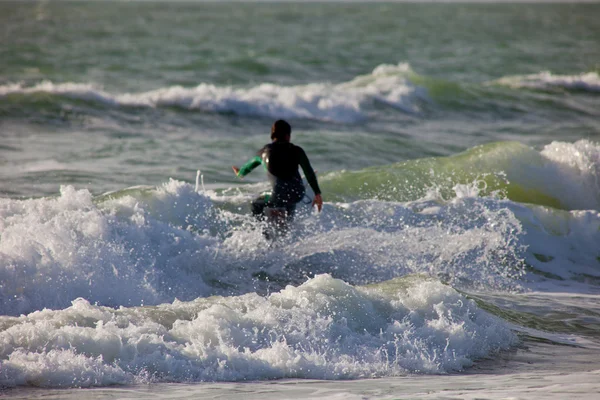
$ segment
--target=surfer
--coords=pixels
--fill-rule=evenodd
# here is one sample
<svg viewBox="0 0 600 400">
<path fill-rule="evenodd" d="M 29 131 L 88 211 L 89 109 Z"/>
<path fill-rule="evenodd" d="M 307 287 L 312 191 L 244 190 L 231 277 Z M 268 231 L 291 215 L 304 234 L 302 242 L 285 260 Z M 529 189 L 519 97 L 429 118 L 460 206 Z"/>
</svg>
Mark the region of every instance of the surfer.
<svg viewBox="0 0 600 400">
<path fill-rule="evenodd" d="M 294 215 L 296 206 L 305 196 L 305 188 L 298 170 L 299 165 L 301 167 L 309 184 L 315 195 L 311 206 L 317 206 L 319 212 L 321 211 L 323 202 L 315 173 L 303 149 L 291 143 L 291 127 L 289 123 L 283 120 L 278 120 L 271 126 L 271 142 L 259 150 L 256 155 L 240 168 L 231 166 L 237 177 L 243 178 L 255 168 L 262 164 L 266 170 L 272 189 L 270 196 L 262 195 L 252 202 L 252 214 L 262 221 L 265 208 L 284 209 L 286 220 L 291 221 Z"/>
</svg>

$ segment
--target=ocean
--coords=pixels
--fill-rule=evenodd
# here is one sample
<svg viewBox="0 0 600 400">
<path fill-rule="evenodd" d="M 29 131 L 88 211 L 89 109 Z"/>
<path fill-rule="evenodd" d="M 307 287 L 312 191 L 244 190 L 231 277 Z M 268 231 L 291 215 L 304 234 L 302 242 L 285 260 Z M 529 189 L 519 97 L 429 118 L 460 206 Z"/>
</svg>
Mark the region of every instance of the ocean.
<svg viewBox="0 0 600 400">
<path fill-rule="evenodd" d="M 2 1 L 0 9 L 0 397 L 29 399 L 479 399 L 596 399 L 600 388 L 600 4 L 241 3 L 81 1 Z M 269 139 L 271 123 L 283 118 L 292 124 L 292 142 L 303 147 L 317 173 L 325 203 L 321 213 L 312 208 L 309 190 L 287 235 L 274 242 L 264 239 L 262 224 L 251 217 L 249 202 L 269 187 L 262 167 L 240 181 L 230 168 L 248 161 Z"/>
</svg>

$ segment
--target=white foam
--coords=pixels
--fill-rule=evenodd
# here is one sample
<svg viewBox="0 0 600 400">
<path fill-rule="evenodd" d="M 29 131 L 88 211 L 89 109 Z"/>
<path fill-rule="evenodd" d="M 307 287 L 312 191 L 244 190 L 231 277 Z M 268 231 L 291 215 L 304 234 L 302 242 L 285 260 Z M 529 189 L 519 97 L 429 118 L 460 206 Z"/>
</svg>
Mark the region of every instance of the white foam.
<svg viewBox="0 0 600 400">
<path fill-rule="evenodd" d="M 238 293 L 256 290 L 267 285 L 253 277 L 256 273 L 269 273 L 281 283 L 302 281 L 306 273 L 331 272 L 353 284 L 380 281 L 411 273 L 425 273 L 440 277 L 455 285 L 480 285 L 497 289 L 518 289 L 521 271 L 518 267 L 522 251 L 518 244 L 520 222 L 500 203 L 472 197 L 461 197 L 449 202 L 428 199 L 407 205 L 375 201 L 360 201 L 341 207 L 326 204 L 325 213 L 314 215 L 301 208 L 289 242 L 282 246 L 269 247 L 261 233 L 262 228 L 237 208 L 249 195 L 198 194 L 189 183 L 171 181 L 158 188 L 131 190 L 104 196 L 95 202 L 88 191 L 63 186 L 60 197 L 29 200 L 0 200 L 0 293 L 3 313 L 12 315 L 46 307 L 62 308 L 75 298 L 82 297 L 103 305 L 128 306 L 204 296 L 229 290 Z M 221 204 L 225 209 L 214 209 L 213 202 Z M 227 211 L 229 200 L 233 201 L 231 210 Z"/>
<path fill-rule="evenodd" d="M 5 96 L 13 94 L 22 94 L 45 93 L 62 95 L 77 99 L 100 102 L 111 105 L 117 105 L 118 101 L 112 96 L 95 85 L 90 83 L 56 83 L 46 80 L 32 86 L 28 86 L 22 83 L 0 85 L 0 96 Z"/>
<path fill-rule="evenodd" d="M 300 281 L 306 273 L 333 272 L 336 276 L 354 283 L 378 282 L 412 273 L 423 273 L 441 278 L 459 287 L 479 287 L 498 290 L 520 290 L 521 260 L 524 250 L 518 241 L 521 234 L 520 223 L 514 215 L 501 204 L 469 197 L 448 204 L 434 201 L 420 201 L 406 205 L 391 202 L 363 201 L 337 206 L 325 205 L 324 213 L 298 219 L 292 237 L 284 245 L 266 250 L 258 232 L 248 228 L 234 231 L 224 242 L 221 251 L 235 253 L 244 260 L 245 270 L 266 272 L 276 281 Z M 233 276 L 227 277 L 233 280 L 240 279 Z"/>
<path fill-rule="evenodd" d="M 264 298 L 253 293 L 237 297 L 199 299 L 187 303 L 178 301 L 151 308 L 112 309 L 95 306 L 83 299 L 75 300 L 71 307 L 57 311 L 46 310 L 6 321 L 6 317 L 0 317 L 6 328 L 0 334 L 0 359 L 4 360 L 0 378 L 0 385 L 75 386 L 85 387 L 142 381 L 222 381 L 291 378 L 343 379 L 402 375 L 408 372 L 441 373 L 460 370 L 471 365 L 474 359 L 489 356 L 516 343 L 516 337 L 504 323 L 480 310 L 475 303 L 449 287 L 431 280 L 417 280 L 407 288 L 401 282 L 396 290 L 384 292 L 377 288 L 357 288 L 323 274 L 298 287 L 290 287 Z"/>
<path fill-rule="evenodd" d="M 446 200 L 432 192 L 422 200 L 404 204 L 372 200 L 341 204 L 326 204 L 322 214 L 309 214 L 301 209 L 288 242 L 270 247 L 261 234 L 262 229 L 245 212 L 251 193 L 195 193 L 193 185 L 171 181 L 160 187 L 128 190 L 94 200 L 88 191 L 63 186 L 59 197 L 27 200 L 0 199 L 0 290 L 2 313 L 12 315 L 44 308 L 64 308 L 75 298 L 82 297 L 102 305 L 127 306 L 154 304 L 179 298 L 186 300 L 218 293 L 246 293 L 292 282 L 301 283 L 307 274 L 327 272 L 354 284 L 378 282 L 413 273 L 423 273 L 440 278 L 456 287 L 492 290 L 523 290 L 524 259 L 538 270 L 562 277 L 560 284 L 575 285 L 578 280 L 596 276 L 598 231 L 600 218 L 597 211 L 574 211 L 567 213 L 541 207 L 526 207 L 507 200 L 478 197 L 479 183 L 455 186 L 456 198 Z M 256 274 L 267 274 L 269 281 L 256 279 Z M 263 186 L 250 185 L 258 192 Z"/>
<path fill-rule="evenodd" d="M 91 194 L 86 190 L 77 190 L 69 186 L 62 187 L 60 196 L 54 199 L 45 198 L 20 201 L 0 199 L 0 294 L 3 314 L 13 314 L 46 307 L 63 307 L 78 296 L 110 305 L 134 305 L 172 299 L 175 293 L 182 295 L 202 295 L 207 290 L 201 275 L 208 272 L 209 266 L 204 270 L 198 270 L 197 260 L 206 258 L 204 251 L 216 242 L 214 238 L 188 231 L 188 225 L 200 231 L 217 224 L 209 222 L 212 217 L 210 200 L 193 192 L 189 185 L 172 181 L 157 190 L 144 202 L 128 196 L 115 200 L 107 200 L 101 208 L 93 202 Z"/>
<path fill-rule="evenodd" d="M 564 211 L 543 207 L 525 207 L 514 204 L 511 208 L 522 224 L 527 234 L 522 240 L 528 247 L 526 259 L 538 272 L 529 277 L 534 283 L 531 288 L 553 292 L 598 293 L 600 278 L 600 255 L 597 244 L 600 243 L 600 211 Z"/>
<path fill-rule="evenodd" d="M 554 182 L 552 186 L 554 194 L 572 208 L 577 209 L 600 209 L 600 144 L 583 139 L 574 143 L 554 142 L 545 146 L 541 153 L 546 159 L 551 161 Z"/>
<path fill-rule="evenodd" d="M 346 123 L 351 123 L 367 118 L 369 106 L 373 101 L 380 101 L 408 112 L 420 112 L 414 100 L 427 98 L 424 89 L 415 87 L 408 79 L 412 72 L 407 64 L 378 66 L 371 74 L 358 77 L 351 81 L 339 84 L 329 83 L 316 83 L 294 86 L 282 86 L 269 83 L 265 83 L 252 87 L 218 86 L 206 83 L 191 88 L 179 86 L 174 86 L 141 93 L 121 93 L 111 94 L 93 84 L 41 82 L 33 86 L 26 86 L 22 84 L 11 84 L 0 86 L 0 96 L 18 93 L 29 94 L 38 92 L 56 94 L 84 100 L 100 102 L 112 106 L 130 106 L 153 107 L 173 106 L 215 112 L 231 112 L 242 115 L 262 116 L 286 118 L 304 118 Z"/>
<path fill-rule="evenodd" d="M 423 199 L 405 204 L 372 200 L 340 204 L 327 203 L 322 214 L 299 215 L 288 242 L 269 246 L 249 216 L 227 210 L 229 198 L 237 210 L 240 194 L 209 193 L 224 209 L 217 209 L 207 195 L 195 192 L 193 185 L 172 180 L 157 188 L 134 188 L 93 199 L 89 192 L 64 186 L 57 198 L 22 200 L 0 199 L 0 287 L 2 315 L 39 310 L 22 317 L 0 317 L 0 385 L 91 386 L 154 381 L 243 380 L 285 378 L 337 379 L 394 376 L 409 372 L 442 373 L 465 369 L 478 357 L 487 357 L 515 343 L 507 325 L 487 315 L 451 287 L 438 283 L 437 277 L 459 288 L 496 290 L 582 291 L 580 280 L 597 276 L 596 244 L 600 239 L 600 213 L 589 211 L 557 211 L 542 207 L 529 207 L 506 200 L 479 197 L 479 182 L 455 187 L 456 197 L 445 200 L 433 191 Z M 523 276 L 523 258 L 536 269 Z M 418 276 L 393 279 L 415 273 L 436 277 L 436 281 Z M 346 284 L 381 282 L 368 288 Z M 319 275 L 305 283 L 307 273 L 335 275 Z M 230 293 L 231 297 L 207 297 L 215 293 Z M 264 273 L 266 280 L 256 279 L 256 272 Z"/>
<path fill-rule="evenodd" d="M 562 88 L 574 90 L 580 90 L 594 92 L 600 92 L 600 77 L 598 73 L 594 72 L 585 73 L 574 75 L 557 75 L 545 71 L 540 73 L 521 76 L 505 77 L 494 82 L 511 87 L 519 88 L 523 87 L 528 88 L 542 89 L 555 88 Z"/>
</svg>

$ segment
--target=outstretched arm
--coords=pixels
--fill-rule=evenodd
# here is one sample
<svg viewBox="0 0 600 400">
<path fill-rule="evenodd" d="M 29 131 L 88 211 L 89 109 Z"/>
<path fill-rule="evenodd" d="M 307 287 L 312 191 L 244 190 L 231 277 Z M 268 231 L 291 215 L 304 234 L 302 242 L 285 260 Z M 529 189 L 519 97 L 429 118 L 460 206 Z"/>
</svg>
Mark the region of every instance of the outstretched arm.
<svg viewBox="0 0 600 400">
<path fill-rule="evenodd" d="M 242 178 L 252 171 L 255 168 L 260 165 L 262 160 L 260 156 L 255 156 L 240 168 L 236 167 L 237 166 L 232 166 L 232 168 L 234 172 L 238 177 Z"/>
</svg>

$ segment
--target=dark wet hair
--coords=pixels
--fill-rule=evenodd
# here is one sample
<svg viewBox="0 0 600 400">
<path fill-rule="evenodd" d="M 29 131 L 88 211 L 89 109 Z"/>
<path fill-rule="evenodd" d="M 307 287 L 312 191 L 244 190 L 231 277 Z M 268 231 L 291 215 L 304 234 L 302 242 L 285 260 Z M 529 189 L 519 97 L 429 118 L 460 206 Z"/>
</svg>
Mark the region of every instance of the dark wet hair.
<svg viewBox="0 0 600 400">
<path fill-rule="evenodd" d="M 284 120 L 278 120 L 272 125 L 271 132 L 271 140 L 284 140 L 291 135 L 291 127 L 289 123 Z"/>
</svg>

